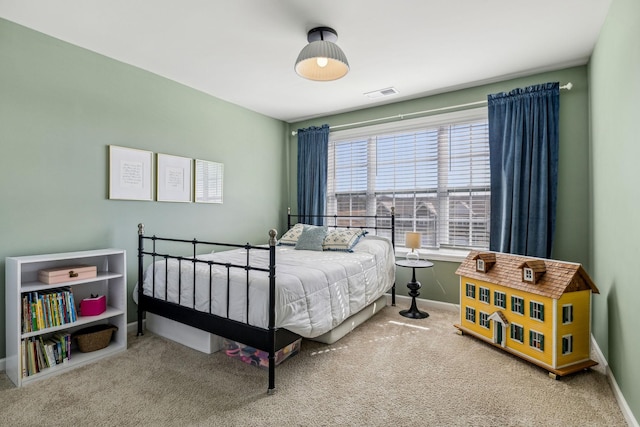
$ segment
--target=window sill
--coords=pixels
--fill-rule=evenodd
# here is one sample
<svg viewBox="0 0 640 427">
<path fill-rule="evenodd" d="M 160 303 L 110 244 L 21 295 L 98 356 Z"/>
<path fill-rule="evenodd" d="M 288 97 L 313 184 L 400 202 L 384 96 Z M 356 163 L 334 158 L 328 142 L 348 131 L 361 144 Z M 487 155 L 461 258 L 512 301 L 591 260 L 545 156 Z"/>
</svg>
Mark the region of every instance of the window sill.
<svg viewBox="0 0 640 427">
<path fill-rule="evenodd" d="M 420 259 L 431 261 L 438 261 L 455 262 L 460 263 L 465 260 L 470 251 L 469 250 L 453 249 L 441 249 L 437 250 L 421 249 L 419 251 Z M 407 248 L 401 247 L 395 249 L 396 258 L 405 258 L 408 252 L 411 251 Z"/>
</svg>

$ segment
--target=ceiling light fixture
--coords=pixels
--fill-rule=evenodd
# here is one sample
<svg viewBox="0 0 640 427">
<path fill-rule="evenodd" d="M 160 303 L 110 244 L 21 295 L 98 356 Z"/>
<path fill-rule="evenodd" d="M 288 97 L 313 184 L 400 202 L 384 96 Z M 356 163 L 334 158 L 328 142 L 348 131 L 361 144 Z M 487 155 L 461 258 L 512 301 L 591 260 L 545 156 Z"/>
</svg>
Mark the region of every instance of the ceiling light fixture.
<svg viewBox="0 0 640 427">
<path fill-rule="evenodd" d="M 311 29 L 308 33 L 307 38 L 309 44 L 304 47 L 297 58 L 295 65 L 295 72 L 302 77 L 312 80 L 319 81 L 329 81 L 338 79 L 346 75 L 350 68 L 346 57 L 344 53 L 335 43 L 337 40 L 337 33 L 334 29 L 327 27 L 319 27 Z"/>
</svg>

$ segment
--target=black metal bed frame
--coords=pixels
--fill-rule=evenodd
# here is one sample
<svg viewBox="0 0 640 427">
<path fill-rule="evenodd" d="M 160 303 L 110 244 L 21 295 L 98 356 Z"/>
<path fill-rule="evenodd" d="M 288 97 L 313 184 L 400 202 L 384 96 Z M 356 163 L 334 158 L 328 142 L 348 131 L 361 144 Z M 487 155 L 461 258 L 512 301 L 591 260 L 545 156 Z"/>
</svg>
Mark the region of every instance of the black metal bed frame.
<svg viewBox="0 0 640 427">
<path fill-rule="evenodd" d="M 233 341 L 237 341 L 268 353 L 268 393 L 272 394 L 275 389 L 275 358 L 277 350 L 295 342 L 300 336 L 286 329 L 275 327 L 276 245 L 276 229 L 269 230 L 269 243 L 267 247 L 247 244 L 235 244 L 183 239 L 161 238 L 154 235 L 150 237 L 144 236 L 144 224 L 138 224 L 138 322 L 137 335 L 143 335 L 143 320 L 145 312 L 150 312 Z M 209 298 L 210 304 L 208 312 L 200 311 L 195 309 L 196 264 L 208 264 L 211 284 L 213 265 L 222 266 L 227 269 L 227 313 L 226 317 L 213 314 L 211 308 L 211 286 L 209 286 Z M 167 273 L 165 269 L 165 300 L 145 295 L 143 291 L 144 263 L 144 256 L 151 256 L 153 265 L 158 258 L 166 260 L 173 259 L 178 260 L 178 304 L 167 301 Z M 269 274 L 269 316 L 267 329 L 249 324 L 248 318 L 249 308 L 249 271 L 261 271 Z M 229 280 L 231 269 L 245 270 L 247 277 L 247 322 L 240 322 L 229 318 Z M 225 248 L 241 248 L 246 250 L 246 264 L 240 265 L 197 259 L 198 245 Z M 328 227 L 350 228 L 338 224 L 338 220 L 345 219 L 364 220 L 373 219 L 375 225 L 368 227 L 357 227 L 377 230 L 384 229 L 391 229 L 392 243 L 395 248 L 395 219 L 393 209 L 391 216 L 313 216 L 334 219 L 334 224 Z M 182 262 L 192 263 L 194 273 L 193 308 L 179 304 L 181 289 L 181 270 Z M 156 252 L 156 245 L 158 241 L 192 245 L 192 256 L 187 257 Z M 267 268 L 251 266 L 251 251 L 269 251 L 269 264 Z M 388 227 L 378 226 L 378 219 L 390 219 L 392 224 Z M 288 210 L 288 229 L 291 225 L 291 218 L 303 218 L 303 215 L 293 215 Z M 155 295 L 155 266 L 152 270 L 152 295 Z M 152 241 L 152 251 L 145 251 L 144 240 Z M 395 282 L 392 288 L 392 304 L 395 305 Z"/>
</svg>

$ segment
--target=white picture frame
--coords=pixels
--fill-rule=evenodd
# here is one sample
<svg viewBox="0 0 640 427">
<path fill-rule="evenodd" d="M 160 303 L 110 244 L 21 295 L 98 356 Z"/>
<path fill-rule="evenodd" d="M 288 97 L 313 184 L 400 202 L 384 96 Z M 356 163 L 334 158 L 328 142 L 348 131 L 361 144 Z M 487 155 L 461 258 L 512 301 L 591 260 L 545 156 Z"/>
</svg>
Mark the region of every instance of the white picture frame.
<svg viewBox="0 0 640 427">
<path fill-rule="evenodd" d="M 187 203 L 192 201 L 192 159 L 178 156 L 157 153 L 157 200 L 167 202 L 182 202 Z"/>
<path fill-rule="evenodd" d="M 195 182 L 194 187 L 194 199 L 196 203 L 202 203 L 223 204 L 223 186 L 224 164 L 205 160 L 195 159 L 195 165 L 194 178 Z"/>
<path fill-rule="evenodd" d="M 112 145 L 109 145 L 109 199 L 152 201 L 154 192 L 153 185 L 153 153 L 154 152 Z"/>
</svg>

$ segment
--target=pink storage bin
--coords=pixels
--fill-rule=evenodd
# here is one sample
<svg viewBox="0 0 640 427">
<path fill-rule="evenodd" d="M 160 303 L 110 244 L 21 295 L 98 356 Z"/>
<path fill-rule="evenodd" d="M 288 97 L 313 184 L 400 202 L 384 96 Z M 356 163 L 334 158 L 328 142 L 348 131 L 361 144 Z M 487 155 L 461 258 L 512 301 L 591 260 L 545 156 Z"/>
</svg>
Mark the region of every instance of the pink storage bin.
<svg viewBox="0 0 640 427">
<path fill-rule="evenodd" d="M 80 316 L 93 316 L 98 315 L 106 311 L 106 299 L 105 294 L 97 297 L 89 298 L 82 299 L 80 303 Z"/>
</svg>

